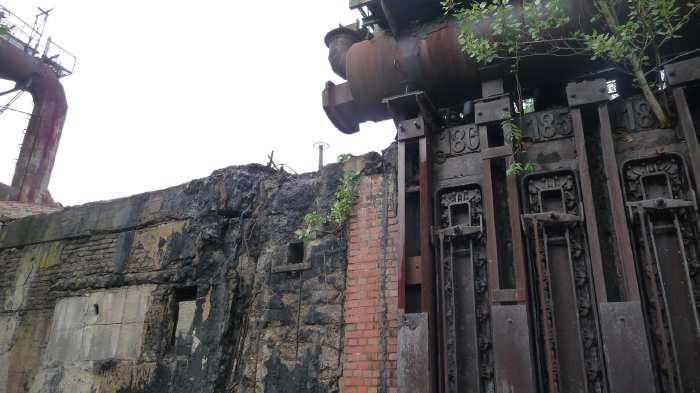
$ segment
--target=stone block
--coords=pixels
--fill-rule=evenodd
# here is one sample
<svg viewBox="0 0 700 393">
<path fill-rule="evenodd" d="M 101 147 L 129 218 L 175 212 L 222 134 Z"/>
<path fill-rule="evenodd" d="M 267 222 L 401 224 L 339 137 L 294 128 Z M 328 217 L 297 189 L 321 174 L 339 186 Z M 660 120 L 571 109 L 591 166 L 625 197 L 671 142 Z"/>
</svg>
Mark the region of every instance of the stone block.
<svg viewBox="0 0 700 393">
<path fill-rule="evenodd" d="M 113 358 L 117 352 L 118 345 L 120 341 L 120 333 L 122 325 L 118 324 L 109 324 L 107 325 L 93 325 L 87 326 L 84 330 L 84 340 L 87 351 L 87 356 L 81 360 L 86 360 L 95 361 Z"/>
<path fill-rule="evenodd" d="M 120 325 L 119 339 L 115 357 L 119 359 L 126 359 L 135 360 L 139 358 L 143 341 L 143 323 L 128 323 Z"/>
<path fill-rule="evenodd" d="M 124 305 L 124 312 L 122 322 L 123 323 L 144 322 L 145 314 L 148 308 L 148 304 L 150 303 L 150 294 L 156 286 L 146 285 L 145 286 L 129 287 L 127 289 L 126 297 Z"/>
</svg>

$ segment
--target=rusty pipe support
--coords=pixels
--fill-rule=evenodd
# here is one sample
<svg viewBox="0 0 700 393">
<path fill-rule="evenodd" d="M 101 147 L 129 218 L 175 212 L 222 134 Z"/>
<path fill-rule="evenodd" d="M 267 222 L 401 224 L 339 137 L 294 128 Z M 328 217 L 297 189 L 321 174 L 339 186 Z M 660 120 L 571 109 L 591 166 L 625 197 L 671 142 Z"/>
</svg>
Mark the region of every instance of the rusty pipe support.
<svg viewBox="0 0 700 393">
<path fill-rule="evenodd" d="M 28 54 L 7 40 L 0 38 L 0 79 L 12 80 L 19 85 L 24 85 L 26 90 L 31 94 L 34 104 L 33 110 L 18 159 L 12 181 L 12 187 L 17 191 L 16 200 L 23 202 L 38 203 L 53 203 L 47 191 L 67 111 L 67 102 L 64 90 L 55 71 L 40 59 Z"/>
</svg>

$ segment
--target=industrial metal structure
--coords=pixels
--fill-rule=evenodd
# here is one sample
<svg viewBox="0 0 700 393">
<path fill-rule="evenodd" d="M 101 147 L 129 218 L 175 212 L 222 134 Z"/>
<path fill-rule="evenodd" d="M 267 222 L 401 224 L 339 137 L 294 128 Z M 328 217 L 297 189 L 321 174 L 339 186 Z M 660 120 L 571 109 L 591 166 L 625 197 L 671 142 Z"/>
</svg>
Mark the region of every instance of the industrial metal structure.
<svg viewBox="0 0 700 393">
<path fill-rule="evenodd" d="M 44 28 L 50 11 L 40 10 L 32 26 L 0 4 L 0 78 L 16 82 L 14 88 L 1 94 L 20 94 L 25 90 L 32 95 L 34 106 L 24 138 L 11 185 L 0 185 L 0 200 L 7 200 L 41 204 L 53 202 L 47 190 L 67 111 L 67 104 L 64 90 L 59 79 L 72 74 L 75 66 L 76 58 L 49 38 L 44 39 Z"/>
<path fill-rule="evenodd" d="M 562 392 L 613 392 L 700 392 L 700 230 L 697 195 L 700 184 L 700 158 L 696 124 L 700 119 L 700 58 L 682 57 L 664 68 L 676 128 L 662 129 L 643 97 L 637 93 L 627 77 L 583 57 L 523 59 L 520 78 L 525 93 L 534 99 L 535 112 L 521 115 L 515 111 L 515 89 L 506 65 L 481 67 L 463 53 L 459 44 L 457 22 L 444 14 L 438 0 L 350 0 L 350 6 L 363 12 L 362 24 L 340 26 L 326 35 L 331 67 L 348 82 L 338 85 L 328 82 L 323 94 L 323 106 L 331 121 L 343 133 L 357 132 L 361 122 L 393 119 L 397 129 L 398 153 L 399 289 L 398 392 Z M 508 136 L 508 119 L 521 124 L 527 148 L 520 157 L 536 164 L 536 171 L 507 177 L 506 169 L 513 159 L 513 147 Z M 590 0 L 569 1 L 569 14 L 584 22 L 591 18 Z M 697 33 L 686 35 L 676 51 L 699 48 Z M 609 92 L 610 81 L 616 81 L 618 90 L 613 100 Z M 688 31 L 697 31 L 697 21 L 692 21 Z"/>
</svg>

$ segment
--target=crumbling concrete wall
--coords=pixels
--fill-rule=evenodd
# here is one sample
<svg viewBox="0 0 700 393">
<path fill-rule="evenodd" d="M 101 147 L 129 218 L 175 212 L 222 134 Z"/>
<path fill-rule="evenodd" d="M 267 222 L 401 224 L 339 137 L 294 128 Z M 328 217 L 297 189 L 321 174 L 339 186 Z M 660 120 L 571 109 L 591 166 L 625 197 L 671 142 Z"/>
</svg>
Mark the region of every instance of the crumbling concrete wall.
<svg viewBox="0 0 700 393">
<path fill-rule="evenodd" d="M 62 210 L 61 205 L 42 205 L 22 202 L 8 201 L 3 201 L 2 193 L 0 190 L 0 230 L 5 225 L 11 221 L 26 217 L 33 215 L 57 212 Z"/>
<path fill-rule="evenodd" d="M 299 245 L 294 234 L 308 211 L 328 212 L 344 169 L 342 165 L 327 165 L 321 173 L 291 176 L 255 164 L 216 171 L 212 176 L 166 190 L 72 208 L 60 212 L 13 221 L 0 231 L 0 393 L 44 392 L 338 392 L 343 371 L 344 315 L 348 239 L 346 230 L 328 233 L 311 242 Z M 348 164 L 374 173 L 383 170 L 381 157 L 375 154 Z"/>
</svg>

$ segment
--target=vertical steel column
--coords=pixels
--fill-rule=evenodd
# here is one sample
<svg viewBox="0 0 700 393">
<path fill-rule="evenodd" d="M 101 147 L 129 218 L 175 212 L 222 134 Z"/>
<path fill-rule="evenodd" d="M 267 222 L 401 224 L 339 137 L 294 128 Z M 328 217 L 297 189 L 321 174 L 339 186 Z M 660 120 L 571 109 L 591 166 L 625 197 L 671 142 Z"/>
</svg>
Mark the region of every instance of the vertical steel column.
<svg viewBox="0 0 700 393">
<path fill-rule="evenodd" d="M 483 202 L 487 236 L 487 248 L 488 284 L 491 303 L 491 319 L 494 360 L 494 375 L 495 391 L 499 393 L 536 392 L 532 357 L 531 338 L 527 308 L 527 282 L 525 272 L 524 247 L 521 230 L 520 217 L 521 211 L 517 179 L 513 177 L 506 178 L 503 184 L 495 184 L 496 180 L 493 175 L 496 160 L 505 160 L 506 165 L 511 163 L 513 150 L 511 142 L 506 135 L 501 122 L 510 119 L 512 115 L 512 99 L 504 93 L 502 79 L 482 83 L 482 99 L 475 104 L 476 122 L 478 126 L 483 164 Z M 503 288 L 500 269 L 507 259 L 501 253 L 499 242 L 504 242 L 508 239 L 499 239 L 496 216 L 498 212 L 495 206 L 495 187 L 505 187 L 508 196 L 507 201 L 509 213 L 510 238 L 512 249 L 514 280 L 514 288 Z M 504 133 L 502 146 L 490 146 L 489 137 L 489 126 Z"/>
<path fill-rule="evenodd" d="M 398 245 L 397 243 L 398 253 L 397 257 L 398 265 L 398 309 L 399 315 L 404 314 L 406 307 L 406 283 L 407 285 L 406 274 L 407 253 L 406 246 L 406 154 L 406 141 L 399 141 L 397 145 L 397 172 L 398 210 L 397 214 L 398 222 Z"/>
<path fill-rule="evenodd" d="M 398 290 L 400 327 L 398 337 L 398 364 L 399 392 L 434 393 L 437 387 L 436 368 L 436 328 L 433 253 L 431 245 L 432 204 L 430 170 L 430 149 L 429 136 L 434 123 L 427 98 L 421 91 L 391 98 L 386 100 L 398 130 L 399 237 L 398 242 L 399 264 L 399 286 Z M 408 203 L 409 194 L 417 194 L 418 206 L 417 222 L 409 222 L 409 209 L 416 208 Z M 418 230 L 418 255 L 409 255 L 409 233 Z M 410 184 L 409 168 L 418 168 L 418 185 Z M 409 280 L 408 269 L 420 269 L 420 275 Z M 409 154 L 408 146 L 417 146 L 417 154 Z M 412 245 L 410 249 L 415 251 L 417 245 Z M 411 293 L 407 292 L 411 284 Z M 414 297 L 419 291 L 419 298 Z"/>
<path fill-rule="evenodd" d="M 600 140 L 608 194 L 613 221 L 617 249 L 622 269 L 624 296 L 626 301 L 639 302 L 640 298 L 639 289 L 632 249 L 629 228 L 627 222 L 622 190 L 620 183 L 619 170 L 615 154 L 611 123 L 607 103 L 599 103 L 598 107 Z"/>
<path fill-rule="evenodd" d="M 583 126 L 581 108 L 571 108 L 571 114 L 576 148 L 585 218 L 591 261 L 591 268 L 595 278 L 594 283 L 596 291 L 596 295 L 599 302 L 603 302 L 607 301 L 607 294 L 604 277 L 603 261 L 595 209 L 587 151 Z"/>
<path fill-rule="evenodd" d="M 691 174 L 696 187 L 700 188 L 700 148 L 698 141 L 694 123 L 687 101 L 685 93 L 685 87 L 673 87 L 672 94 L 675 102 L 683 137 L 686 142 L 688 150 L 688 155 L 690 160 Z"/>
<path fill-rule="evenodd" d="M 586 226 L 597 305 L 598 322 L 604 351 L 606 369 L 602 370 L 606 376 L 611 392 L 633 391 L 638 392 L 656 392 L 649 350 L 640 300 L 640 294 L 623 196 L 607 104 L 610 99 L 605 79 L 567 84 L 567 96 L 571 110 L 584 206 Z M 607 195 L 610 205 L 615 236 L 615 245 L 622 269 L 622 286 L 623 302 L 610 302 L 607 291 L 596 211 L 595 203 L 586 143 L 586 135 L 580 106 L 596 104 L 599 123 L 599 135 L 606 182 Z"/>
<path fill-rule="evenodd" d="M 700 148 L 693 119 L 687 101 L 684 86 L 688 84 L 698 84 L 700 81 L 700 57 L 695 57 L 690 59 L 670 64 L 664 68 L 665 74 L 667 76 L 669 85 L 673 87 L 672 92 L 682 131 L 682 135 L 686 142 L 688 149 L 688 154 L 690 162 L 691 175 L 697 189 L 700 189 Z"/>
</svg>

